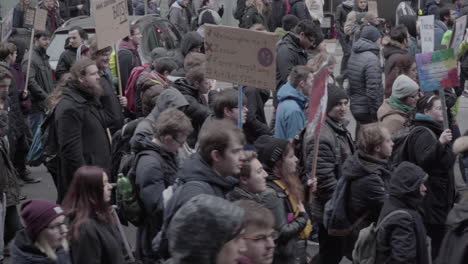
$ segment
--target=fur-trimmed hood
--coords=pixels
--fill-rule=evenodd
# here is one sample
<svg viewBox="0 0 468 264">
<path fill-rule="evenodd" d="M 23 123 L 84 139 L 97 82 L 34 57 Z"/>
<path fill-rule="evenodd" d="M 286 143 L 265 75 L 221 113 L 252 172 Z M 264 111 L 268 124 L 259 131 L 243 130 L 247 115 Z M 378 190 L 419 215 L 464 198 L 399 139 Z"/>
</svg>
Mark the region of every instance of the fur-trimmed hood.
<svg viewBox="0 0 468 264">
<path fill-rule="evenodd" d="M 464 136 L 460 137 L 456 140 L 455 141 L 453 145 L 453 152 L 457 154 L 460 154 L 468 151 L 468 136 Z"/>
</svg>

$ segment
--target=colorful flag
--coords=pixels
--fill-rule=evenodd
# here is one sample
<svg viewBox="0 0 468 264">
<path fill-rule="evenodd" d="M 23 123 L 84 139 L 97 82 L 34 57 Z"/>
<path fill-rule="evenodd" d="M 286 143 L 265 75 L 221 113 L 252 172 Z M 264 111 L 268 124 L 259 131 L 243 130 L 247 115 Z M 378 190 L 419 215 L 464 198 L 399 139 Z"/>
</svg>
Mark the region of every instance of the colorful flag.
<svg viewBox="0 0 468 264">
<path fill-rule="evenodd" d="M 328 98 L 327 93 L 327 82 L 329 75 L 329 71 L 327 67 L 322 67 L 314 76 L 313 86 L 309 95 L 309 100 L 308 127 L 312 126 L 310 127 L 316 136 L 320 131 L 321 127 L 325 118 Z"/>
</svg>

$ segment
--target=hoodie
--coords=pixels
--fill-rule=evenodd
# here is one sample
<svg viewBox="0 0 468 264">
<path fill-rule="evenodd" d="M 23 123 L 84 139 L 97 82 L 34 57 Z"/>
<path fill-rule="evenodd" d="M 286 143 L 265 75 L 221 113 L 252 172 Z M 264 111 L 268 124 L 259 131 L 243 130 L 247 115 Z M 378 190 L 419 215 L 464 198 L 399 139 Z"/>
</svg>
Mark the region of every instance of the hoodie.
<svg viewBox="0 0 468 264">
<path fill-rule="evenodd" d="M 275 137 L 283 139 L 289 139 L 293 138 L 296 134 L 304 128 L 306 120 L 304 112 L 308 99 L 303 93 L 296 89 L 289 83 L 284 84 L 278 93 L 277 96 L 279 103 L 276 114 L 275 131 Z"/>
<path fill-rule="evenodd" d="M 468 206 L 466 202 L 465 203 L 455 204 L 453 208 L 448 215 L 446 224 L 448 229 L 442 243 L 438 258 L 435 263 L 440 264 L 462 264 L 468 262 Z"/>
<path fill-rule="evenodd" d="M 186 56 L 190 53 L 190 50 L 198 46 L 203 46 L 204 42 L 203 38 L 202 37 L 199 33 L 195 31 L 191 31 L 191 32 L 186 33 L 183 37 L 180 44 L 180 48 L 176 51 L 174 55 L 174 59 L 178 65 L 179 66 L 179 70 L 184 67 L 184 60 Z"/>
</svg>

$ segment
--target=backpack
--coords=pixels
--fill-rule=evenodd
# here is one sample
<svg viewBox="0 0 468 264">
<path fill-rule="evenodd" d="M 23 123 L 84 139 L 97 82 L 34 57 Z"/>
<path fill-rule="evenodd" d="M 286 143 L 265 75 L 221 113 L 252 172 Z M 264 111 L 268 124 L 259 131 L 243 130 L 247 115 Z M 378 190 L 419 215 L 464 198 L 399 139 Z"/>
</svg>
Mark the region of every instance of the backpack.
<svg viewBox="0 0 468 264">
<path fill-rule="evenodd" d="M 383 218 L 381 222 L 376 225 L 375 223 L 372 223 L 367 227 L 363 229 L 359 232 L 359 235 L 354 247 L 352 254 L 353 264 L 375 264 L 377 255 L 377 234 L 382 225 L 389 219 L 393 216 L 399 214 L 404 214 L 408 215 L 412 218 L 411 214 L 404 210 L 395 210 L 390 213 Z"/>
<path fill-rule="evenodd" d="M 411 161 L 409 154 L 409 149 L 412 137 L 415 133 L 419 133 L 425 130 L 429 131 L 435 138 L 435 134 L 432 131 L 425 127 L 421 126 L 412 127 L 412 128 L 408 127 L 397 132 L 392 135 L 392 139 L 394 144 L 391 157 L 389 159 L 389 164 L 393 167 L 398 166 L 401 162 L 406 161 Z"/>
<path fill-rule="evenodd" d="M 136 109 L 137 87 L 137 81 L 141 73 L 142 74 L 149 74 L 149 72 L 144 70 L 150 65 L 146 64 L 141 66 L 133 68 L 130 74 L 125 87 L 125 96 L 128 100 L 127 107 L 128 110 L 133 113 L 136 113 Z"/>
<path fill-rule="evenodd" d="M 35 167 L 39 166 L 44 163 L 55 159 L 57 155 L 59 147 L 58 146 L 54 122 L 55 116 L 55 107 L 48 111 L 41 125 L 35 132 L 31 146 L 26 156 L 27 164 Z"/>
</svg>

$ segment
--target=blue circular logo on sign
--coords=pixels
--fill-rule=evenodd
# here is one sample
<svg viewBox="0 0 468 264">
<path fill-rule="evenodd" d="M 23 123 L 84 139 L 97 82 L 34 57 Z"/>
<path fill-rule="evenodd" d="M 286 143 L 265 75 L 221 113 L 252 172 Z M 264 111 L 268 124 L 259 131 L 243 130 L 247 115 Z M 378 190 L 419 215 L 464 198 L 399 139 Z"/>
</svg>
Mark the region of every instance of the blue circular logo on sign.
<svg viewBox="0 0 468 264">
<path fill-rule="evenodd" d="M 273 53 L 270 49 L 266 48 L 261 48 L 258 52 L 257 57 L 259 64 L 265 67 L 268 67 L 272 65 L 273 61 L 274 58 Z"/>
</svg>

